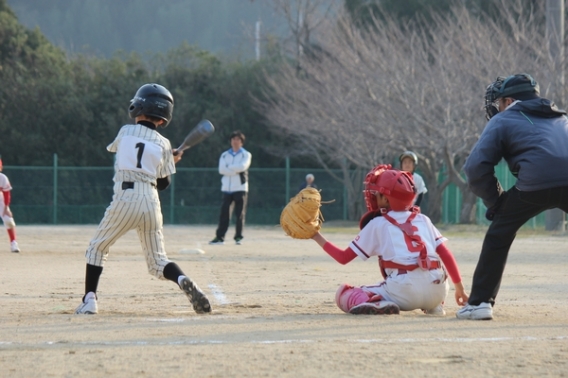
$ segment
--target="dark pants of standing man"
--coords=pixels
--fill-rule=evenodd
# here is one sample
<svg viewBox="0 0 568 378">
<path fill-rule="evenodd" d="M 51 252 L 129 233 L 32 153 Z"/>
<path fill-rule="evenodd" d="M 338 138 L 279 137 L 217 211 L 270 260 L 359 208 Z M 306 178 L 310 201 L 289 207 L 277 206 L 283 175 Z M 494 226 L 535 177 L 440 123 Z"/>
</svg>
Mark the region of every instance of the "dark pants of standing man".
<svg viewBox="0 0 568 378">
<path fill-rule="evenodd" d="M 560 187 L 530 192 L 519 191 L 515 186 L 507 191 L 486 234 L 477 266 L 474 273 L 471 294 L 467 303 L 478 306 L 482 301 L 494 305 L 500 286 L 509 250 L 520 227 L 533 217 L 548 209 L 558 208 L 568 213 L 568 187 Z"/>
<path fill-rule="evenodd" d="M 219 223 L 216 233 L 217 238 L 224 240 L 224 238 L 229 226 L 231 214 L 231 206 L 234 201 L 234 212 L 236 219 L 236 224 L 235 239 L 242 239 L 243 237 L 242 233 L 245 220 L 247 197 L 247 192 L 243 191 L 238 191 L 240 192 L 223 193 L 223 200 L 221 208 Z"/>
</svg>

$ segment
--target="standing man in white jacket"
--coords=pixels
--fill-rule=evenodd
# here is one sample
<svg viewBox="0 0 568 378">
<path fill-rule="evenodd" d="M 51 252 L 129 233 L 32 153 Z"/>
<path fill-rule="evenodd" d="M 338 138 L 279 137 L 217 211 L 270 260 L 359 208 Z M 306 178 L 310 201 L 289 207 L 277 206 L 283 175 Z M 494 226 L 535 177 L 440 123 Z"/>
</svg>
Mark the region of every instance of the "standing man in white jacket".
<svg viewBox="0 0 568 378">
<path fill-rule="evenodd" d="M 231 148 L 221 154 L 219 161 L 219 172 L 222 176 L 221 180 L 222 186 L 221 190 L 223 197 L 219 221 L 215 238 L 208 243 L 211 244 L 224 244 L 225 235 L 228 229 L 231 217 L 231 206 L 234 206 L 234 211 L 236 218 L 236 227 L 234 239 L 238 246 L 242 243 L 246 209 L 248 189 L 248 170 L 251 163 L 252 155 L 242 147 L 245 141 L 245 136 L 241 131 L 237 130 L 230 135 Z"/>
</svg>

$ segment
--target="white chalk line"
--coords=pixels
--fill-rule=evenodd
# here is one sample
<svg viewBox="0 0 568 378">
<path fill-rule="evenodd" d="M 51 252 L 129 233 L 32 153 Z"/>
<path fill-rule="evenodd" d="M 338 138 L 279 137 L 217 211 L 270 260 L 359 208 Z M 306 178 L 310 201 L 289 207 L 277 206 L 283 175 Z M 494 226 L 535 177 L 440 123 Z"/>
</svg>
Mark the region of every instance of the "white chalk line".
<svg viewBox="0 0 568 378">
<path fill-rule="evenodd" d="M 223 305 L 231 303 L 227 298 L 223 291 L 220 287 L 213 283 L 209 283 L 208 286 L 216 300 L 217 304 Z M 209 260 L 210 259 L 204 258 L 205 264 L 206 265 L 209 272 L 210 277 L 214 278 L 215 276 Z"/>
<path fill-rule="evenodd" d="M 218 303 L 222 305 L 230 303 L 223 292 L 221 288 L 214 284 L 209 284 L 208 286 L 212 293 Z"/>
<path fill-rule="evenodd" d="M 79 342 L 67 341 L 52 341 L 33 343 L 16 342 L 6 341 L 0 341 L 0 347 L 5 346 L 35 347 L 68 346 L 165 346 L 188 345 L 210 345 L 214 344 L 218 345 L 229 344 L 307 344 L 320 342 L 323 340 L 301 339 L 288 339 L 286 340 L 254 340 L 242 342 L 238 341 L 216 340 L 183 340 L 161 341 L 128 340 L 122 341 L 83 341 Z M 400 344 L 411 343 L 427 343 L 438 342 L 461 343 L 490 342 L 503 342 L 520 341 L 524 342 L 545 341 L 559 341 L 568 340 L 568 336 L 540 337 L 526 336 L 524 337 L 503 337 L 481 338 L 411 338 L 389 339 L 336 339 L 328 340 L 325 342 L 354 343 Z"/>
</svg>

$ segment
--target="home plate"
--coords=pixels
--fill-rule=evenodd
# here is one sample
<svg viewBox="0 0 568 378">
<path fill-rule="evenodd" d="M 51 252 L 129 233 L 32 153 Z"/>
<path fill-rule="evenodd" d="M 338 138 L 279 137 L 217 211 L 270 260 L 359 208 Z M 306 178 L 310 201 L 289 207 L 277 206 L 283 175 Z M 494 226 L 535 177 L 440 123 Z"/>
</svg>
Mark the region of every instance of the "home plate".
<svg viewBox="0 0 568 378">
<path fill-rule="evenodd" d="M 179 250 L 179 253 L 182 254 L 205 254 L 205 251 L 201 249 L 197 248 L 193 248 L 195 249 L 183 249 Z"/>
</svg>

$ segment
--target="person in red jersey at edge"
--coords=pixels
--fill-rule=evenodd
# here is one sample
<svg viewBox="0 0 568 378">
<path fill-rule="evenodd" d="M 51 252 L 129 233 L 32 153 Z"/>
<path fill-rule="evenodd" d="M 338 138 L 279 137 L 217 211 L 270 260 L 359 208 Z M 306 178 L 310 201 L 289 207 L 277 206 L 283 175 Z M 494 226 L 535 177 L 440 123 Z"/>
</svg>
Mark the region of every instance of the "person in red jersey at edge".
<svg viewBox="0 0 568 378">
<path fill-rule="evenodd" d="M 11 202 L 11 192 L 12 188 L 9 180 L 7 176 L 2 173 L 3 167 L 2 160 L 0 156 L 0 211 L 1 217 L 6 228 L 9 238 L 10 242 L 11 252 L 17 253 L 21 251 L 16 240 L 16 225 L 11 211 L 9 206 Z"/>
</svg>

